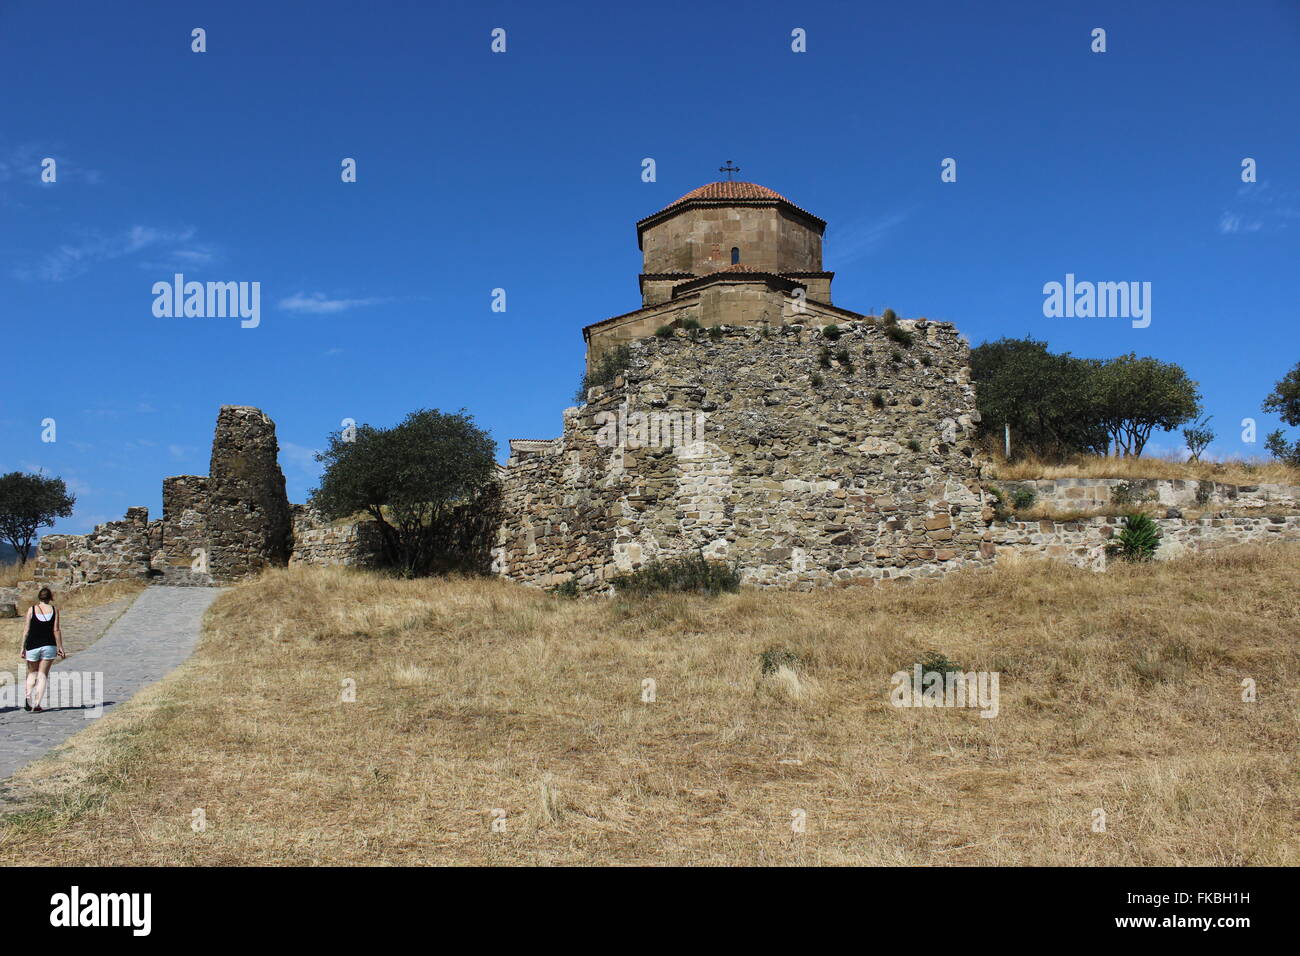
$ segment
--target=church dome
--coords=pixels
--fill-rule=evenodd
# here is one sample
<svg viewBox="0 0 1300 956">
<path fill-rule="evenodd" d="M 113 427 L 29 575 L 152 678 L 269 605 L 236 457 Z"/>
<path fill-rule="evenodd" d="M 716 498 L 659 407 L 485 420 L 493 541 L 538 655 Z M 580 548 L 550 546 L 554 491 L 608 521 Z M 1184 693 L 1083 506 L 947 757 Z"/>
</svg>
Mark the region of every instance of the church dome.
<svg viewBox="0 0 1300 956">
<path fill-rule="evenodd" d="M 638 237 L 648 227 L 687 209 L 737 205 L 742 206 L 781 206 L 803 219 L 820 232 L 826 225 L 825 221 L 796 205 L 783 195 L 768 187 L 756 183 L 735 181 L 719 181 L 709 183 L 692 190 L 661 209 L 637 222 Z"/>
</svg>

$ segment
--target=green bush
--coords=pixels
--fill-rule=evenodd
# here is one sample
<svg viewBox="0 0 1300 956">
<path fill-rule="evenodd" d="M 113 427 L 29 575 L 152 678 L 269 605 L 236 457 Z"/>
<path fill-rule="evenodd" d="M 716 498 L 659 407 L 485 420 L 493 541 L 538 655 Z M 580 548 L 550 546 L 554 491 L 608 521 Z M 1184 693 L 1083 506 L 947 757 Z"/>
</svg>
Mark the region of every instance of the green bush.
<svg viewBox="0 0 1300 956">
<path fill-rule="evenodd" d="M 666 339 L 672 337 L 674 331 L 671 325 L 667 324 L 660 326 L 654 333 L 656 336 L 662 339 Z"/>
<path fill-rule="evenodd" d="M 619 595 L 644 596 L 659 593 L 694 593 L 710 595 L 738 591 L 740 583 L 738 565 L 732 566 L 704 558 L 702 551 L 690 555 L 669 559 L 652 561 L 636 571 L 615 576 L 610 582 Z"/>
<path fill-rule="evenodd" d="M 1033 506 L 1036 500 L 1036 495 L 1034 491 L 1028 488 L 1021 487 L 1013 490 L 1011 504 L 1013 509 L 1017 511 L 1027 510 Z"/>
<path fill-rule="evenodd" d="M 1007 521 L 1012 515 L 1011 509 L 1009 508 L 1004 495 L 1000 488 L 991 485 L 988 490 L 990 496 L 993 500 L 993 508 L 995 521 Z"/>
<path fill-rule="evenodd" d="M 1138 504 L 1155 499 L 1157 494 L 1142 482 L 1138 481 L 1123 481 L 1111 487 L 1111 495 L 1112 503 L 1119 506 Z"/>
<path fill-rule="evenodd" d="M 889 325 L 886 329 L 886 334 L 889 339 L 905 347 L 910 347 L 914 341 L 913 335 L 909 332 L 896 325 Z"/>
<path fill-rule="evenodd" d="M 819 351 L 818 360 L 818 364 L 823 368 L 830 368 L 832 364 L 830 351 L 828 346 L 822 346 Z"/>
<path fill-rule="evenodd" d="M 825 326 L 822 330 L 822 336 L 831 341 L 835 341 L 839 339 L 843 333 L 836 324 L 832 324 Z"/>
<path fill-rule="evenodd" d="M 887 308 L 881 313 L 881 319 L 885 326 L 892 326 L 896 324 L 897 320 L 897 316 L 893 309 Z"/>
<path fill-rule="evenodd" d="M 878 391 L 873 394 L 871 399 L 872 405 L 877 409 L 883 409 L 886 405 L 884 394 Z"/>
<path fill-rule="evenodd" d="M 701 323 L 697 320 L 693 318 L 688 318 L 681 320 L 680 326 L 685 330 L 690 331 L 697 331 L 702 328 Z"/>
<path fill-rule="evenodd" d="M 578 585 L 576 577 L 570 577 L 569 579 L 551 589 L 551 593 L 559 597 L 570 599 L 576 599 L 579 595 Z"/>
<path fill-rule="evenodd" d="M 780 667 L 786 667 L 796 671 L 803 671 L 807 665 L 799 655 L 786 649 L 773 647 L 765 650 L 760 654 L 761 674 L 766 675 L 776 672 Z"/>
<path fill-rule="evenodd" d="M 719 325 L 715 325 L 709 328 L 709 336 L 714 341 L 720 340 L 723 336 L 723 330 Z"/>
<path fill-rule="evenodd" d="M 811 384 L 815 388 L 820 388 L 824 382 L 824 378 L 820 373 L 814 372 L 810 377 Z"/>
<path fill-rule="evenodd" d="M 1122 559 L 1130 561 L 1151 561 L 1159 544 L 1160 534 L 1155 521 L 1148 515 L 1141 513 L 1133 513 L 1125 517 L 1123 526 L 1117 537 L 1117 552 Z"/>
<path fill-rule="evenodd" d="M 842 367 L 844 371 L 851 372 L 853 368 L 851 356 L 847 348 L 840 347 L 835 353 L 835 359 Z"/>
<path fill-rule="evenodd" d="M 919 661 L 923 674 L 933 672 L 944 674 L 952 672 L 964 672 L 964 668 L 959 664 L 947 658 L 943 653 L 935 651 L 927 651 Z"/>
<path fill-rule="evenodd" d="M 896 349 L 891 352 L 891 360 L 895 363 L 900 363 L 903 361 L 903 357 L 902 352 Z"/>
<path fill-rule="evenodd" d="M 906 443 L 907 448 L 915 453 L 921 453 L 921 447 L 919 443 L 916 439 L 909 439 Z"/>
<path fill-rule="evenodd" d="M 612 383 L 615 378 L 626 370 L 631 361 L 631 348 L 629 344 L 624 343 L 599 355 L 593 368 L 583 376 L 574 398 L 578 403 L 585 403 L 588 389 L 598 386 L 606 386 Z"/>
</svg>

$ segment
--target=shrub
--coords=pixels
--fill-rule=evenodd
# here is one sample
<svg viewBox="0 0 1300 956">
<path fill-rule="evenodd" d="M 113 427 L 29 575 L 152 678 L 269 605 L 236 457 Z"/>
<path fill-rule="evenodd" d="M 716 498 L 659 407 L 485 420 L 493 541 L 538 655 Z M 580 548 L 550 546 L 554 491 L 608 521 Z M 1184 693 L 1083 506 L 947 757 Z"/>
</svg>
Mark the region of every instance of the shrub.
<svg viewBox="0 0 1300 956">
<path fill-rule="evenodd" d="M 832 363 L 830 351 L 827 346 L 822 346 L 819 351 L 818 360 L 818 364 L 823 368 L 830 368 Z"/>
<path fill-rule="evenodd" d="M 922 365 L 929 368 L 932 364 L 932 360 L 931 356 L 927 353 L 923 353 L 920 360 Z"/>
<path fill-rule="evenodd" d="M 847 372 L 851 372 L 853 368 L 851 356 L 847 348 L 840 348 L 835 353 L 835 359 L 843 368 Z"/>
<path fill-rule="evenodd" d="M 725 563 L 706 559 L 701 551 L 683 557 L 652 561 L 635 571 L 613 577 L 610 582 L 618 594 L 642 596 L 665 592 L 678 593 L 694 593 L 710 595 L 738 591 L 740 583 L 738 565 L 729 566 Z"/>
<path fill-rule="evenodd" d="M 1148 515 L 1141 513 L 1133 513 L 1126 516 L 1117 541 L 1117 551 L 1120 557 L 1129 561 L 1148 561 L 1152 559 L 1159 544 L 1160 536 L 1159 530 L 1154 520 Z"/>
<path fill-rule="evenodd" d="M 654 334 L 661 339 L 666 339 L 671 337 L 674 331 L 671 325 L 666 324 L 659 327 Z"/>
<path fill-rule="evenodd" d="M 1011 511 L 1008 507 L 1005 497 L 1001 489 L 995 486 L 989 486 L 988 491 L 990 496 L 993 500 L 993 508 L 995 521 L 1007 521 L 1011 516 Z"/>
<path fill-rule="evenodd" d="M 927 651 L 918 662 L 922 669 L 923 674 L 933 672 L 944 674 L 952 672 L 964 672 L 964 668 L 959 664 L 947 658 L 943 653 L 935 651 Z"/>
<path fill-rule="evenodd" d="M 814 372 L 810 377 L 811 384 L 815 388 L 820 388 L 824 382 L 824 378 L 820 373 Z"/>
<path fill-rule="evenodd" d="M 760 654 L 761 674 L 766 675 L 774 673 L 781 667 L 787 667 L 795 671 L 803 671 L 807 665 L 799 655 L 786 649 L 773 647 L 765 650 Z"/>
<path fill-rule="evenodd" d="M 886 334 L 889 339 L 906 347 L 910 347 L 914 341 L 913 335 L 909 332 L 896 325 L 889 325 L 886 329 Z"/>
<path fill-rule="evenodd" d="M 693 318 L 687 318 L 682 320 L 680 324 L 682 328 L 688 331 L 699 331 L 702 327 L 699 321 Z"/>
<path fill-rule="evenodd" d="M 903 357 L 902 352 L 896 349 L 891 352 L 891 360 L 895 363 L 900 363 L 903 361 Z"/>
<path fill-rule="evenodd" d="M 1152 500 L 1156 497 L 1155 493 L 1139 480 L 1135 481 L 1122 481 L 1111 488 L 1111 495 L 1112 503 L 1118 506 L 1132 505 Z"/>
<path fill-rule="evenodd" d="M 906 445 L 908 449 L 915 453 L 921 453 L 921 447 L 919 443 L 916 439 L 908 439 Z"/>
<path fill-rule="evenodd" d="M 825 326 L 822 330 L 822 336 L 831 341 L 835 341 L 839 339 L 843 333 L 836 324 L 832 324 Z"/>
<path fill-rule="evenodd" d="M 592 387 L 610 385 L 615 378 L 626 370 L 631 361 L 631 346 L 625 343 L 600 353 L 592 369 L 584 374 L 573 400 L 585 404 L 587 392 Z M 671 328 L 667 334 L 671 335 Z"/>
<path fill-rule="evenodd" d="M 576 577 L 570 577 L 569 579 L 551 589 L 551 593 L 558 597 L 569 599 L 576 599 L 579 595 L 579 591 Z"/>
<path fill-rule="evenodd" d="M 1011 504 L 1013 509 L 1017 511 L 1027 510 L 1032 507 L 1036 500 L 1036 494 L 1032 489 L 1021 487 L 1013 490 Z"/>
<path fill-rule="evenodd" d="M 878 409 L 883 409 L 886 404 L 884 395 L 879 390 L 873 394 L 871 401 L 873 406 Z"/>
<path fill-rule="evenodd" d="M 719 325 L 715 325 L 709 328 L 709 336 L 714 341 L 720 340 L 723 336 L 723 330 Z"/>
<path fill-rule="evenodd" d="M 1198 505 L 1203 507 L 1208 504 L 1213 494 L 1215 483 L 1209 480 L 1201 479 L 1198 483 L 1195 495 L 1195 500 Z"/>
<path fill-rule="evenodd" d="M 897 320 L 897 316 L 893 309 L 887 308 L 881 313 L 881 319 L 885 326 L 892 326 L 896 324 Z"/>
</svg>

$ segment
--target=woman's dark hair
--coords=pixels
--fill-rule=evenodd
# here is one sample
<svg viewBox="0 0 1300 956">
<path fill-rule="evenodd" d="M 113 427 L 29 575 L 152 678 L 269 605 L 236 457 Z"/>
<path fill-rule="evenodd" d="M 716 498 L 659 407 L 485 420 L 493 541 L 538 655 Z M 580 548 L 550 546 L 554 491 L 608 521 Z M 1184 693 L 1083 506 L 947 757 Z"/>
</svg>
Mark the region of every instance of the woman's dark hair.
<svg viewBox="0 0 1300 956">
<path fill-rule="evenodd" d="M 37 597 L 39 603 L 49 603 L 52 599 L 52 591 L 47 587 L 42 587 L 39 591 Z"/>
</svg>

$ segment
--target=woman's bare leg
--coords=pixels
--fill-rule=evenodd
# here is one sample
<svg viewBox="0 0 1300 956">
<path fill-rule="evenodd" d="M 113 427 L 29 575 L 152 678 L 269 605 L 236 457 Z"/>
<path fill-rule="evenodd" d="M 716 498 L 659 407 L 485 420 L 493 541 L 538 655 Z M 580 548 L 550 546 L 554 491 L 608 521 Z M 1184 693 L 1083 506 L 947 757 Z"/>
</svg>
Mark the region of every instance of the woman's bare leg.
<svg viewBox="0 0 1300 956">
<path fill-rule="evenodd" d="M 33 688 L 37 680 L 39 672 L 38 663 L 29 661 L 26 664 L 27 669 L 25 685 L 25 701 L 30 702 Z"/>
<path fill-rule="evenodd" d="M 40 705 L 47 686 L 49 670 L 53 662 L 52 660 L 43 660 L 38 663 L 39 669 L 35 689 L 31 702 L 34 708 Z"/>
</svg>

